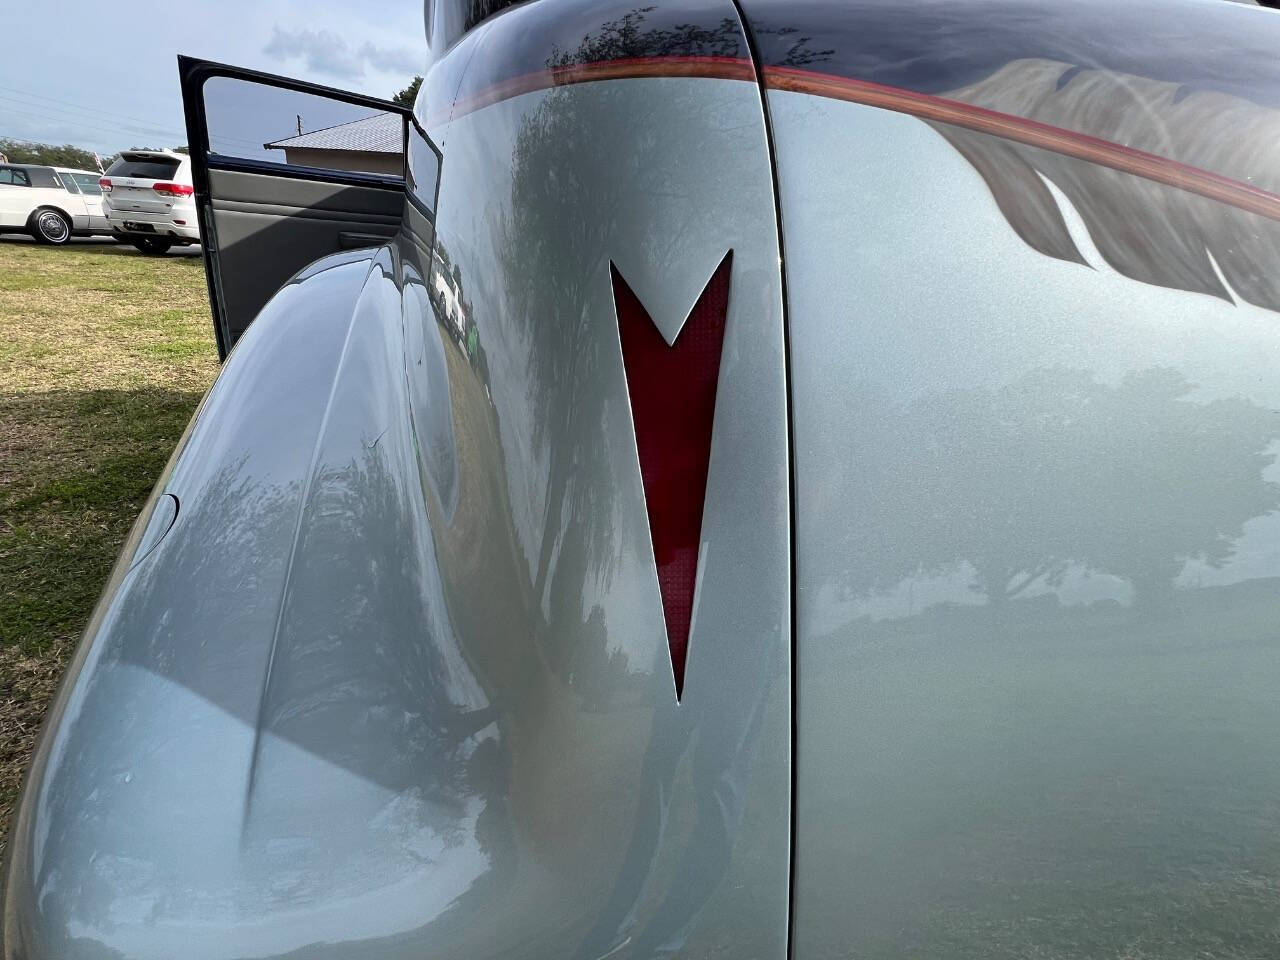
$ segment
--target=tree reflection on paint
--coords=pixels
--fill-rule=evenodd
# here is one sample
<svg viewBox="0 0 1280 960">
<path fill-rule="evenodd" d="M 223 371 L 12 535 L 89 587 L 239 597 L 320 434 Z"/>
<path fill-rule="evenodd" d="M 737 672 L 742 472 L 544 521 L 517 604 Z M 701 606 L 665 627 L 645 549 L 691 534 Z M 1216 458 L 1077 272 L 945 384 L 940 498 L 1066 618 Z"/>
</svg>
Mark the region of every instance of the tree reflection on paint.
<svg viewBox="0 0 1280 960">
<path fill-rule="evenodd" d="M 1280 222 L 1127 173 L 946 124 L 931 124 L 982 176 L 1011 227 L 1033 249 L 1057 259 L 1087 263 L 1046 181 L 1057 187 L 1081 217 L 1090 239 L 1105 263 L 1123 275 L 1144 282 L 1280 310 L 1280 276 L 1273 267 L 1280 255 Z M 947 93 L 946 97 L 1130 146 L 1265 190 L 1280 190 L 1272 155 L 1280 127 L 1280 112 L 1216 90 L 1192 91 L 1176 84 L 1044 60 L 1021 60 L 1009 64 L 979 82 Z"/>
<path fill-rule="evenodd" d="M 1020 597 L 1036 584 L 1055 588 L 1073 567 L 1120 577 L 1131 583 L 1139 602 L 1167 593 L 1187 558 L 1218 567 L 1230 558 L 1245 521 L 1280 509 L 1280 485 L 1262 477 L 1275 459 L 1272 444 L 1280 438 L 1280 414 L 1239 398 L 1196 402 L 1193 385 L 1172 369 L 1147 369 L 1109 386 L 1085 371 L 1053 368 L 1033 371 L 1006 386 L 932 394 L 892 409 L 870 397 L 850 436 L 833 440 L 842 450 L 876 450 L 875 457 L 845 458 L 846 474 L 834 493 L 845 502 L 875 504 L 854 524 L 821 527 L 822 549 L 842 559 L 841 589 L 852 598 L 889 590 L 906 580 L 948 575 L 971 566 L 976 588 L 994 605 Z"/>
</svg>

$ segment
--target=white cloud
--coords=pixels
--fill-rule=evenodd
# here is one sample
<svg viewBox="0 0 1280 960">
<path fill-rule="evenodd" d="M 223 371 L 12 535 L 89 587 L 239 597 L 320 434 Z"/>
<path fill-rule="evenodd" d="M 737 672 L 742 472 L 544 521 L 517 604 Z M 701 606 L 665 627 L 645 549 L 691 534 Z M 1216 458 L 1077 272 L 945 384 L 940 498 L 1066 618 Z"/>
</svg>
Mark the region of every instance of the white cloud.
<svg viewBox="0 0 1280 960">
<path fill-rule="evenodd" d="M 93 29 L 72 31 L 62 38 L 58 62 L 48 61 L 49 15 L 40 4 L 15 4 L 0 28 L 5 53 L 0 59 L 0 137 L 73 143 L 108 153 L 131 146 L 183 143 L 186 139 L 175 57 L 180 53 L 342 87 L 387 98 L 425 69 L 421 0 L 203 0 L 183 6 L 184 16 L 173 16 L 174 0 L 132 0 L 129 18 L 102 18 L 98 0 L 58 0 L 58 15 L 69 23 L 94 23 Z M 267 53 L 279 36 L 279 52 Z M 146 23 L 145 36 L 138 33 L 138 23 Z M 325 36 L 339 41 L 326 47 Z"/>
<path fill-rule="evenodd" d="M 407 47 L 383 47 L 367 41 L 357 46 L 350 45 L 343 37 L 326 30 L 303 29 L 291 31 L 275 26 L 270 42 L 263 49 L 263 53 L 282 61 L 300 60 L 308 71 L 343 79 L 356 79 L 364 76 L 366 66 L 377 72 L 400 72 L 410 76 L 422 70 L 422 58 Z"/>
</svg>

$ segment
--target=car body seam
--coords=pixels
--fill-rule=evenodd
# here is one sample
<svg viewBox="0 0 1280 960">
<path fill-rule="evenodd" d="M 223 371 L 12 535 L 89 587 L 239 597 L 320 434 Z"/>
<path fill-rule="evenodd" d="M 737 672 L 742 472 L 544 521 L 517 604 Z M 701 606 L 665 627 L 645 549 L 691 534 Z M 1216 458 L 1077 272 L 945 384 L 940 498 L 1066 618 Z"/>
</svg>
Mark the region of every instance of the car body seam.
<svg viewBox="0 0 1280 960">
<path fill-rule="evenodd" d="M 777 241 L 782 325 L 786 443 L 787 447 L 788 515 L 789 659 L 788 668 L 790 720 L 787 910 L 785 937 L 786 957 L 790 960 L 794 950 L 795 883 L 796 875 L 797 719 L 797 562 L 796 467 L 789 296 L 782 210 L 775 138 L 766 82 L 765 66 L 749 19 L 740 0 L 732 0 L 750 56 L 761 106 L 773 199 Z"/>
<path fill-rule="evenodd" d="M 260 691 L 249 768 L 245 782 L 240 839 L 242 848 L 245 840 L 247 824 L 252 810 L 252 802 L 261 751 L 268 694 L 279 646 L 279 641 L 307 508 L 313 489 L 321 451 L 355 327 L 355 317 L 364 290 L 377 264 L 372 257 L 360 284 L 360 291 L 352 305 L 346 333 L 336 362 L 323 413 L 315 437 L 296 512 L 293 531 L 286 563 Z"/>
</svg>

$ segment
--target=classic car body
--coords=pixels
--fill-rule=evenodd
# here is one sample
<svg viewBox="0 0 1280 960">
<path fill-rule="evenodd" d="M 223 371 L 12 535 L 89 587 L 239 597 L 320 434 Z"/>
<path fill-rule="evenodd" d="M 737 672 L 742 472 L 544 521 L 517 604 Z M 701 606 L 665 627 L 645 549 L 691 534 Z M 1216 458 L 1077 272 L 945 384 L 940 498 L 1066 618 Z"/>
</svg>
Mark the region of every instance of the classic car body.
<svg viewBox="0 0 1280 960">
<path fill-rule="evenodd" d="M 408 129 L 410 180 L 402 184 L 198 158 L 196 178 L 220 348 L 232 351 L 126 547 L 53 708 L 12 826 L 3 902 L 6 958 L 774 957 L 1246 957 L 1280 953 L 1280 273 L 1280 14 L 1212 0 L 1149 2 L 718 0 L 539 0 L 517 5 L 432 1 L 425 8 L 431 63 Z M 183 61 L 193 154 L 204 153 L 200 86 L 227 69 Z"/>
<path fill-rule="evenodd" d="M 96 172 L 35 164 L 7 164 L 0 164 L 0 233 L 26 232 L 39 242 L 63 244 L 76 235 L 84 236 L 107 233 L 109 228 L 103 209 L 102 195 Z"/>
</svg>

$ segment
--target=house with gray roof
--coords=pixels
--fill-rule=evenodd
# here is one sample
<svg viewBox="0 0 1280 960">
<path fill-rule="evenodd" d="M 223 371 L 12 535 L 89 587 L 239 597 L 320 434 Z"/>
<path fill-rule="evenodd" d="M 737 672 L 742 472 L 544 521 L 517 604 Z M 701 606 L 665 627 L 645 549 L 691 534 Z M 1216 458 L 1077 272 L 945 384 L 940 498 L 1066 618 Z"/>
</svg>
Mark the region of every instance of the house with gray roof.
<svg viewBox="0 0 1280 960">
<path fill-rule="evenodd" d="M 377 113 L 368 117 L 263 144 L 265 149 L 285 151 L 285 163 L 327 169 L 335 169 L 400 176 L 404 173 L 403 122 L 400 116 L 388 113 Z"/>
</svg>

